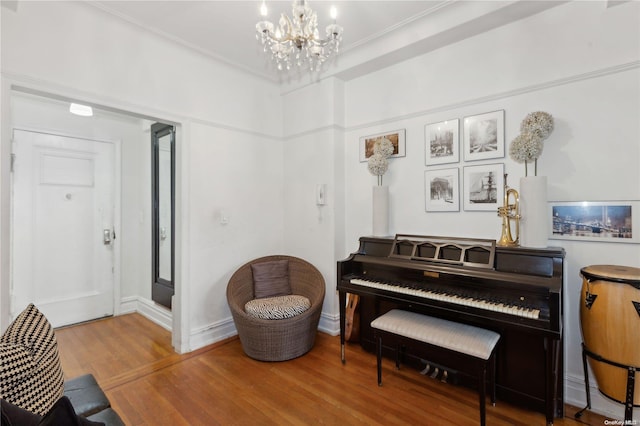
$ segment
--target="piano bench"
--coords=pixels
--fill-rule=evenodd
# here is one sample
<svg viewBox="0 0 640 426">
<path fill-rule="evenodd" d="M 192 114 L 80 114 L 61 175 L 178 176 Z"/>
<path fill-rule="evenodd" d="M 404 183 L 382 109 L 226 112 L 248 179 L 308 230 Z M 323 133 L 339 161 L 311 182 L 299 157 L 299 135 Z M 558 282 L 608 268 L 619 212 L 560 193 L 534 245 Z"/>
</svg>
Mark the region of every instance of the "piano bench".
<svg viewBox="0 0 640 426">
<path fill-rule="evenodd" d="M 394 309 L 379 317 L 371 322 L 376 342 L 378 385 L 382 386 L 382 371 L 381 366 L 383 337 L 393 337 L 400 342 L 396 350 L 396 367 L 399 369 L 401 346 L 406 343 L 416 347 L 425 358 L 459 370 L 471 375 L 477 375 L 480 404 L 480 425 L 485 426 L 486 411 L 485 407 L 487 370 L 489 370 L 489 378 L 491 389 L 491 401 L 495 406 L 495 354 L 500 335 L 492 331 L 468 325 L 407 311 Z"/>
</svg>

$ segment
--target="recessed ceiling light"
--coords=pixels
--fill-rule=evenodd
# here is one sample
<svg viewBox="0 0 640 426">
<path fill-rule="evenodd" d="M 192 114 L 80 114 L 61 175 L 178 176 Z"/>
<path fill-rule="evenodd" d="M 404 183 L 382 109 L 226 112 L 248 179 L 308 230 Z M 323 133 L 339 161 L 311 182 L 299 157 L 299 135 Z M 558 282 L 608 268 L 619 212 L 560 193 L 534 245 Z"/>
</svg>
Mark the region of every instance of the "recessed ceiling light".
<svg viewBox="0 0 640 426">
<path fill-rule="evenodd" d="M 85 116 L 92 116 L 93 114 L 92 107 L 85 105 L 73 103 L 71 103 L 69 109 L 70 112 L 76 115 Z"/>
</svg>

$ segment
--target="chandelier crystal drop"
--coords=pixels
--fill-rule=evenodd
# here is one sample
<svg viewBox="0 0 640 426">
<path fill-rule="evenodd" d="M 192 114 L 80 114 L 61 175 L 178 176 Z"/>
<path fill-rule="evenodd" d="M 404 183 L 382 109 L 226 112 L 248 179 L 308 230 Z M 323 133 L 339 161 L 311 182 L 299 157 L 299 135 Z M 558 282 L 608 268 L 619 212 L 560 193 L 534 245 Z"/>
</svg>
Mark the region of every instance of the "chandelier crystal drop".
<svg viewBox="0 0 640 426">
<path fill-rule="evenodd" d="M 262 42 L 265 52 L 269 51 L 279 70 L 290 70 L 294 64 L 300 67 L 309 67 L 312 71 L 333 55 L 338 53 L 339 44 L 342 40 L 343 28 L 336 24 L 336 9 L 332 8 L 331 12 L 333 23 L 326 27 L 326 38 L 320 38 L 317 26 L 318 26 L 316 13 L 309 7 L 306 0 L 294 0 L 292 7 L 292 18 L 282 14 L 277 26 L 265 19 L 256 24 L 256 38 Z M 266 18 L 267 10 L 264 0 L 261 7 L 261 15 Z"/>
</svg>

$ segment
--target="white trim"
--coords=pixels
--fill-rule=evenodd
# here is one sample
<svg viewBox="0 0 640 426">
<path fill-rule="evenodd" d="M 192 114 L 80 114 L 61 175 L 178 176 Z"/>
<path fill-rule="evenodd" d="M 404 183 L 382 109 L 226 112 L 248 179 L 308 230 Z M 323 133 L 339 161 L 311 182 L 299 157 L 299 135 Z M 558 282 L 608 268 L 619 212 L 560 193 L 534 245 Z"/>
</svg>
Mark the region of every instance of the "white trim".
<svg viewBox="0 0 640 426">
<path fill-rule="evenodd" d="M 126 22 L 135 27 L 155 35 L 183 47 L 199 53 L 220 63 L 228 67 L 232 70 L 240 70 L 248 74 L 265 80 L 274 83 L 278 81 L 279 74 L 269 75 L 263 74 L 252 68 L 237 62 L 231 60 L 210 50 L 201 47 L 197 45 L 160 29 L 155 28 L 144 23 L 137 19 L 113 9 L 109 7 L 108 2 L 104 3 L 87 2 L 86 4 L 97 8 L 121 20 Z"/>
<path fill-rule="evenodd" d="M 3 79 L 0 82 L 0 88 L 2 95 L 0 98 L 0 123 L 6 123 L 0 126 L 0 331 L 4 331 L 9 324 L 11 318 L 10 305 L 10 291 L 11 287 L 10 280 L 11 258 L 10 254 L 11 222 L 11 206 L 10 201 L 11 183 L 12 177 L 10 171 L 10 166 L 12 147 L 12 143 L 11 126 L 6 125 L 10 120 L 10 83 Z"/>
<path fill-rule="evenodd" d="M 591 407 L 590 411 L 603 415 L 612 419 L 616 419 L 620 420 L 624 419 L 625 405 L 614 402 L 602 395 L 595 384 L 593 373 L 589 370 L 590 378 L 589 385 L 591 400 Z M 586 395 L 584 378 L 580 376 L 570 375 L 565 375 L 565 403 L 577 407 L 581 409 L 586 406 Z M 633 418 L 636 419 L 640 414 L 640 408 L 633 408 Z"/>
<path fill-rule="evenodd" d="M 339 314 L 335 315 L 330 315 L 323 312 L 321 314 L 318 330 L 323 332 L 332 336 L 336 336 L 340 334 Z"/>
<path fill-rule="evenodd" d="M 25 75 L 4 70 L 0 72 L 1 77 L 8 81 L 10 89 L 20 92 L 68 102 L 75 101 L 90 105 L 95 108 L 117 113 L 124 114 L 152 121 L 159 121 L 178 126 L 188 120 L 192 122 L 207 126 L 273 140 L 279 140 L 280 136 L 242 128 L 227 124 L 191 116 L 187 117 L 176 111 L 158 110 L 123 101 L 89 92 L 82 91 L 55 83 Z"/>
<path fill-rule="evenodd" d="M 130 296 L 122 299 L 119 304 L 120 305 L 119 310 L 121 314 L 138 313 L 156 324 L 169 331 L 172 331 L 172 312 L 168 309 L 148 299 L 138 296 Z"/>
<path fill-rule="evenodd" d="M 172 304 L 173 313 L 172 338 L 172 344 L 177 353 L 186 353 L 191 351 L 193 346 L 191 342 L 189 313 L 191 308 L 189 294 L 189 289 L 191 264 L 189 236 L 190 232 L 189 209 L 190 189 L 190 174 L 185 172 L 190 169 L 189 161 L 191 120 L 185 119 L 182 124 L 176 127 L 175 165 L 176 169 L 175 178 L 175 195 L 176 199 L 175 208 L 175 271 L 174 294 Z"/>
<path fill-rule="evenodd" d="M 114 193 L 113 232 L 116 237 L 112 239 L 113 253 L 113 315 L 119 315 L 119 303 L 121 292 L 121 240 L 121 223 L 122 195 L 121 191 L 122 179 L 122 151 L 121 149 L 122 141 L 119 139 L 114 142 Z"/>
<path fill-rule="evenodd" d="M 427 115 L 458 109 L 465 107 L 483 104 L 494 101 L 540 91 L 552 88 L 607 76 L 640 68 L 640 60 L 608 67 L 584 73 L 572 75 L 566 77 L 518 88 L 502 92 L 499 92 L 476 98 L 473 98 L 454 103 L 433 108 L 387 118 L 379 120 L 346 127 L 345 131 L 352 131 L 377 126 L 390 124 Z M 295 135 L 289 135 L 289 139 Z"/>
<path fill-rule="evenodd" d="M 191 345 L 192 345 L 191 350 L 195 350 L 220 341 L 238 334 L 232 318 L 227 318 L 227 319 L 215 322 L 209 325 L 200 327 L 191 331 L 190 337 Z"/>
</svg>

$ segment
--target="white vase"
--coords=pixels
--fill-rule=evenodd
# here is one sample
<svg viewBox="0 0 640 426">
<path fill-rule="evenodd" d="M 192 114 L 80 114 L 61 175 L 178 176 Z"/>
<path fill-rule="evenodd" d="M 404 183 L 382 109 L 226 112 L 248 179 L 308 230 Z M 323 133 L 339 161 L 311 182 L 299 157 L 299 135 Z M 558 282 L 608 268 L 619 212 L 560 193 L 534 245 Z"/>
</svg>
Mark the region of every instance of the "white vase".
<svg viewBox="0 0 640 426">
<path fill-rule="evenodd" d="M 520 242 L 522 247 L 543 248 L 547 247 L 549 234 L 549 216 L 547 204 L 547 176 L 531 176 L 521 178 L 519 195 L 520 203 Z"/>
<path fill-rule="evenodd" d="M 373 216 L 372 227 L 374 236 L 388 236 L 389 232 L 388 223 L 388 213 L 389 207 L 388 196 L 389 198 L 388 186 L 373 186 L 373 211 L 372 209 Z"/>
</svg>

